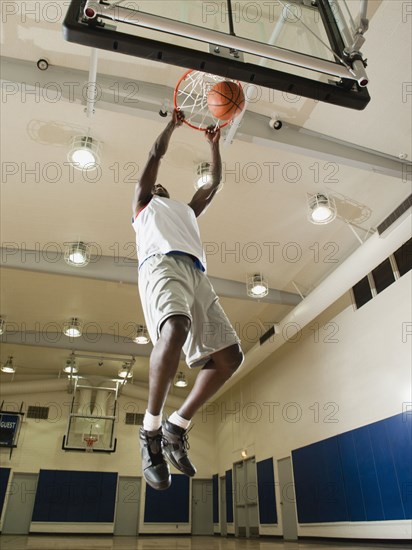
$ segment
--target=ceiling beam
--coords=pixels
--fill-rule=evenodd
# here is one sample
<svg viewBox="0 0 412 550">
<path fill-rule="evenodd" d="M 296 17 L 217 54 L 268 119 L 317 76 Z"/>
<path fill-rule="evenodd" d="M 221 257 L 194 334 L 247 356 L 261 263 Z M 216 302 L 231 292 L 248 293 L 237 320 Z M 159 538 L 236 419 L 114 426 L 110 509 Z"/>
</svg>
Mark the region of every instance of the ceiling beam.
<svg viewBox="0 0 412 550">
<path fill-rule="evenodd" d="M 76 338 L 71 338 L 64 335 L 60 332 L 38 331 L 6 331 L 0 337 L 0 342 L 3 344 L 22 345 L 27 346 L 60 349 L 78 352 L 92 352 L 95 354 L 109 354 L 119 356 L 149 357 L 152 350 L 152 344 L 138 345 L 128 338 L 111 334 L 89 334 Z"/>
<path fill-rule="evenodd" d="M 236 136 L 238 140 L 286 150 L 297 154 L 325 160 L 389 176 L 407 181 L 412 179 L 412 163 L 366 148 L 290 124 L 284 124 L 281 130 L 273 130 L 269 125 L 269 117 L 248 111 L 244 114 L 242 125 Z M 88 76 L 88 72 L 71 68 L 50 65 L 46 71 L 40 71 L 34 62 L 5 57 L 1 57 L 1 81 L 3 88 L 3 103 L 7 103 L 7 98 L 18 93 L 37 91 L 39 97 L 51 101 L 53 97 L 86 106 Z M 99 74 L 97 78 L 98 99 L 95 108 L 115 112 L 120 112 L 153 120 L 159 120 L 159 111 L 166 102 L 171 103 L 174 91 L 171 87 L 104 74 Z"/>
<path fill-rule="evenodd" d="M 73 268 L 65 262 L 63 253 L 54 250 L 50 252 L 51 256 L 47 257 L 47 251 L 37 250 L 25 250 L 12 246 L 17 243 L 11 243 L 6 247 L 0 248 L 0 266 L 7 268 L 18 269 L 74 277 L 81 277 L 91 279 L 108 281 L 118 283 L 138 285 L 137 261 L 128 258 L 103 256 L 93 257 L 88 265 L 82 268 Z M 253 301 L 257 300 L 248 296 L 246 292 L 246 283 L 218 278 L 210 277 L 209 278 L 218 296 Z M 258 299 L 263 303 L 278 304 L 294 306 L 301 302 L 301 297 L 297 294 L 270 288 L 268 295 Z"/>
</svg>

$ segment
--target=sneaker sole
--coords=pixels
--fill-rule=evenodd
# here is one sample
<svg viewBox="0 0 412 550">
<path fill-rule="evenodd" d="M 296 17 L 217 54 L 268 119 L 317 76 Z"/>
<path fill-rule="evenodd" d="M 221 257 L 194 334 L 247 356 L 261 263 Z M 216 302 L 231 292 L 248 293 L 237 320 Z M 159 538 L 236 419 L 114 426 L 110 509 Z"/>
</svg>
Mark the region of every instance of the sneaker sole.
<svg viewBox="0 0 412 550">
<path fill-rule="evenodd" d="M 164 490 L 168 489 L 171 485 L 171 478 L 170 478 L 167 480 L 162 482 L 156 483 L 151 480 L 148 480 L 144 475 L 147 484 L 151 487 L 156 490 Z"/>
<path fill-rule="evenodd" d="M 190 473 L 186 471 L 182 467 L 174 458 L 172 454 L 168 452 L 167 447 L 165 447 L 164 449 L 163 447 L 163 452 L 166 458 L 175 468 L 189 477 L 193 477 L 194 476 L 196 472 Z"/>
</svg>

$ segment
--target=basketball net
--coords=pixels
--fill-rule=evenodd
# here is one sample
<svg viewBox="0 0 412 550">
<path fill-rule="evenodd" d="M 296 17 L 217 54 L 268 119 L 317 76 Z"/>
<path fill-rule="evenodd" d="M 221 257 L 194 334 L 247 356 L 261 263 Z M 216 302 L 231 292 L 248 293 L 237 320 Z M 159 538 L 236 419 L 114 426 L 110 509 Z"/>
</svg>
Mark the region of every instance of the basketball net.
<svg viewBox="0 0 412 550">
<path fill-rule="evenodd" d="M 94 443 L 99 439 L 96 436 L 88 435 L 83 438 L 86 444 L 85 452 L 93 452 L 93 447 Z"/>
<path fill-rule="evenodd" d="M 222 128 L 228 125 L 233 120 L 224 121 L 224 122 L 213 116 L 209 110 L 207 98 L 210 90 L 217 83 L 230 80 L 210 73 L 205 73 L 200 71 L 188 70 L 180 79 L 175 87 L 174 96 L 174 108 L 184 112 L 185 118 L 183 122 L 193 129 L 204 131 L 211 126 Z M 232 81 L 241 86 L 240 81 L 232 80 Z"/>
</svg>

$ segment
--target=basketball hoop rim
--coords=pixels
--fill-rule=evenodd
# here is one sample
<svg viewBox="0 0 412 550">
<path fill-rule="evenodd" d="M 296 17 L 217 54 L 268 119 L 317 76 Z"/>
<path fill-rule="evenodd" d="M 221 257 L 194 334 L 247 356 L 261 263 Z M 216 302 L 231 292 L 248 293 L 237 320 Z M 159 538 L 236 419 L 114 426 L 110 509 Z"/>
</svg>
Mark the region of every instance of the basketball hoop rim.
<svg viewBox="0 0 412 550">
<path fill-rule="evenodd" d="M 86 448 L 92 449 L 94 444 L 94 443 L 98 441 L 98 437 L 94 436 L 87 436 L 89 437 L 84 437 L 83 440 L 84 440 L 86 444 Z"/>
<path fill-rule="evenodd" d="M 184 81 L 189 74 L 196 71 L 195 69 L 189 69 L 184 73 L 178 81 L 175 87 L 174 92 L 174 108 L 180 112 L 180 108 L 177 103 L 177 96 L 179 89 L 180 84 Z M 190 123 L 185 119 L 183 119 L 184 124 L 185 124 L 191 128 L 199 131 L 206 132 L 207 128 L 202 128 L 195 126 Z M 234 120 L 235 116 L 229 120 L 224 122 L 223 124 L 218 124 L 220 130 L 230 124 Z M 235 80 L 230 80 L 237 83 L 243 91 L 243 86 L 239 81 Z M 227 80 L 222 77 L 223 81 Z M 210 73 L 203 73 L 206 74 L 212 74 Z M 202 72 L 201 70 L 196 72 Z"/>
</svg>

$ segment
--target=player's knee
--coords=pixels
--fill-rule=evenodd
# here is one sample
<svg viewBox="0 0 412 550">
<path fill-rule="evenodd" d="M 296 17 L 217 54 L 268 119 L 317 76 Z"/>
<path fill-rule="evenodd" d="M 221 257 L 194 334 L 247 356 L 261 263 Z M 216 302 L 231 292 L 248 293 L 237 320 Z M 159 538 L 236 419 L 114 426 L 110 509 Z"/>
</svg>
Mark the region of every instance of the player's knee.
<svg viewBox="0 0 412 550">
<path fill-rule="evenodd" d="M 226 358 L 225 365 L 226 369 L 230 372 L 230 377 L 240 366 L 244 360 L 244 356 L 242 351 L 239 345 L 235 345 L 228 349 L 229 352 Z"/>
<path fill-rule="evenodd" d="M 188 333 L 190 329 L 191 321 L 187 316 L 181 315 L 174 315 L 176 316 L 169 317 L 164 323 L 161 328 L 161 337 L 166 338 L 175 344 L 183 345 L 187 337 Z"/>
</svg>

